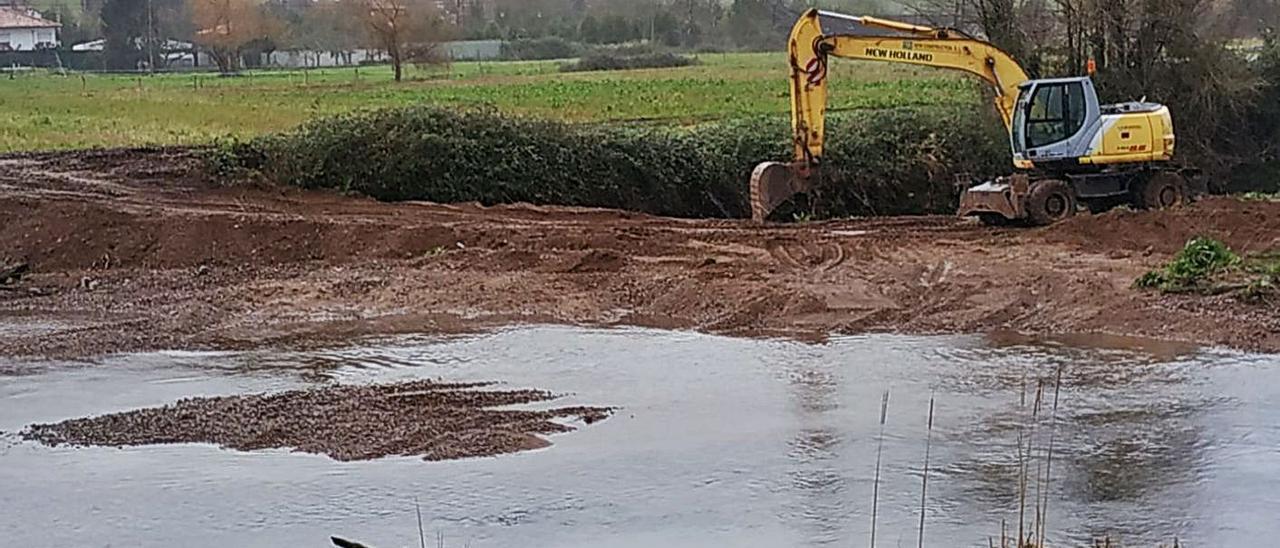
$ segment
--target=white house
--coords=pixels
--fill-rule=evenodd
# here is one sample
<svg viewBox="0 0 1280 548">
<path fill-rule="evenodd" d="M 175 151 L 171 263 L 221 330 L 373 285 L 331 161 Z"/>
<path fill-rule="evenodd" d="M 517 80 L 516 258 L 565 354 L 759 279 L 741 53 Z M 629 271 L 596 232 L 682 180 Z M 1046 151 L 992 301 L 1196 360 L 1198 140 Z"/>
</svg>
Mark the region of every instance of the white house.
<svg viewBox="0 0 1280 548">
<path fill-rule="evenodd" d="M 55 22 L 44 19 L 35 11 L 21 8 L 9 7 L 0 7 L 0 51 L 28 51 L 45 48 L 58 47 L 57 30 L 61 25 Z"/>
</svg>

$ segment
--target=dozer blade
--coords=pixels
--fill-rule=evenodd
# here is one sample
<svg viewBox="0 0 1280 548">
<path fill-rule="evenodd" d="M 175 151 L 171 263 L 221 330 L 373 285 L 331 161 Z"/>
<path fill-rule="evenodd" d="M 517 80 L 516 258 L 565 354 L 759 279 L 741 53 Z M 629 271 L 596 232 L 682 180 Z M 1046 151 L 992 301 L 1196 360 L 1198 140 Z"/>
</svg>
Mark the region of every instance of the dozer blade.
<svg viewBox="0 0 1280 548">
<path fill-rule="evenodd" d="M 807 169 L 800 165 L 776 162 L 765 162 L 758 165 L 752 175 L 750 182 L 750 203 L 753 222 L 763 222 L 772 211 L 798 193 L 808 192 L 813 187 Z"/>
</svg>

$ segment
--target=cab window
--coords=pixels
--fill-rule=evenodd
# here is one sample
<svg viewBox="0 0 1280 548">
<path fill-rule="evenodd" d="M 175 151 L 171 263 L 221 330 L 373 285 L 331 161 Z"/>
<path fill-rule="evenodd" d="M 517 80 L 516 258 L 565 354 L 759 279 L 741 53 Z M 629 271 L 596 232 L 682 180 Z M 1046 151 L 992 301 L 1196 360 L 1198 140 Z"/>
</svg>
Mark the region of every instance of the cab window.
<svg viewBox="0 0 1280 548">
<path fill-rule="evenodd" d="M 1083 84 L 1079 82 L 1044 84 L 1037 87 L 1027 109 L 1026 115 L 1027 125 L 1025 133 L 1027 148 L 1037 148 L 1064 141 L 1077 133 L 1084 124 L 1086 107 Z"/>
</svg>

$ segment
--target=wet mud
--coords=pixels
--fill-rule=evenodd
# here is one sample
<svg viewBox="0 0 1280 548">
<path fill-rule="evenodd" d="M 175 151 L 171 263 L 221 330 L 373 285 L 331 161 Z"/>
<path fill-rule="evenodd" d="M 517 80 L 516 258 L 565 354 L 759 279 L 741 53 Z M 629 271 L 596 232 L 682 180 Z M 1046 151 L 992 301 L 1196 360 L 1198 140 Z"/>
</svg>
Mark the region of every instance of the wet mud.
<svg viewBox="0 0 1280 548">
<path fill-rule="evenodd" d="M 431 461 L 505 454 L 550 446 L 543 436 L 571 431 L 565 420 L 574 419 L 590 424 L 609 417 L 609 408 L 576 406 L 543 410 L 501 409 L 497 407 L 552 401 L 557 397 L 549 392 L 534 390 L 496 390 L 490 383 L 449 383 L 417 381 L 404 383 L 360 386 L 333 386 L 275 393 L 184 399 L 170 405 L 30 426 L 20 436 L 52 446 L 134 446 L 182 443 L 208 443 L 243 451 L 285 448 L 308 453 L 323 454 L 340 461 L 368 460 L 392 456 L 418 456 Z"/>
<path fill-rule="evenodd" d="M 752 224 L 744 221 L 671 219 L 611 210 L 528 205 L 385 203 L 333 193 L 250 186 L 221 187 L 202 176 L 197 154 L 183 148 L 34 154 L 0 157 L 0 263 L 30 265 L 22 279 L 0 291 L 0 356 L 74 358 L 159 349 L 232 349 L 327 346 L 370 335 L 471 332 L 504 325 L 542 323 L 687 329 L 720 334 L 823 340 L 833 334 L 888 332 L 919 334 L 1009 331 L 1031 334 L 1079 333 L 1129 335 L 1272 352 L 1280 350 L 1280 316 L 1272 305 L 1223 296 L 1165 295 L 1133 288 L 1134 279 L 1165 262 L 1193 236 L 1213 236 L 1245 254 L 1280 249 L 1280 203 L 1213 198 L 1170 211 L 1111 211 L 1037 229 L 987 228 L 971 220 L 942 216 L 856 219 L 802 224 Z"/>
</svg>

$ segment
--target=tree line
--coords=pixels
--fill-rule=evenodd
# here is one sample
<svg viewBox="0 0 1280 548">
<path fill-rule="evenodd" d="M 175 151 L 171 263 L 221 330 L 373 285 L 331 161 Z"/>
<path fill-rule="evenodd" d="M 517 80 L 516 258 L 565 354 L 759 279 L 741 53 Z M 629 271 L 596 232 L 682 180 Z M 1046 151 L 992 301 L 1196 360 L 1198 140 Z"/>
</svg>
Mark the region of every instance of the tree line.
<svg viewBox="0 0 1280 548">
<path fill-rule="evenodd" d="M 450 39 L 516 40 L 552 37 L 582 44 L 613 44 L 644 41 L 672 48 L 777 49 L 783 46 L 785 33 L 798 14 L 815 2 L 800 0 L 33 0 L 47 16 L 63 22 L 62 40 L 65 45 L 104 37 L 106 67 L 114 69 L 161 68 L 172 58 L 174 41 L 198 44 L 223 70 L 234 71 L 261 53 L 279 50 L 307 50 L 349 57 L 352 51 L 363 49 L 382 52 L 398 67 L 403 62 L 439 57 L 430 45 Z M 822 7 L 864 13 L 880 13 L 899 8 L 892 0 L 831 0 L 819 3 Z"/>
<path fill-rule="evenodd" d="M 104 0 L 95 29 L 104 40 L 104 66 L 113 69 L 164 68 L 175 55 L 195 53 L 185 44 L 190 43 L 208 56 L 222 72 L 234 72 L 255 61 L 260 54 L 284 49 L 318 51 L 349 59 L 355 50 L 373 50 L 385 55 L 395 68 L 396 80 L 400 79 L 404 62 L 439 62 L 444 59 L 438 44 L 454 36 L 444 14 L 433 0 L 229 0 Z M 77 34 L 89 35 L 90 29 L 81 21 L 81 26 L 71 25 L 62 42 L 71 43 Z"/>
<path fill-rule="evenodd" d="M 1174 116 L 1180 159 L 1208 173 L 1212 185 L 1275 189 L 1280 181 L 1280 43 L 1273 32 L 1280 23 L 1280 3 L 1270 0 L 912 0 L 907 8 L 932 20 L 934 24 L 969 29 L 1012 54 L 1035 77 L 1083 75 L 1091 62 L 1096 68 L 1095 82 L 1104 101 L 1152 100 L 1167 104 Z"/>
</svg>

